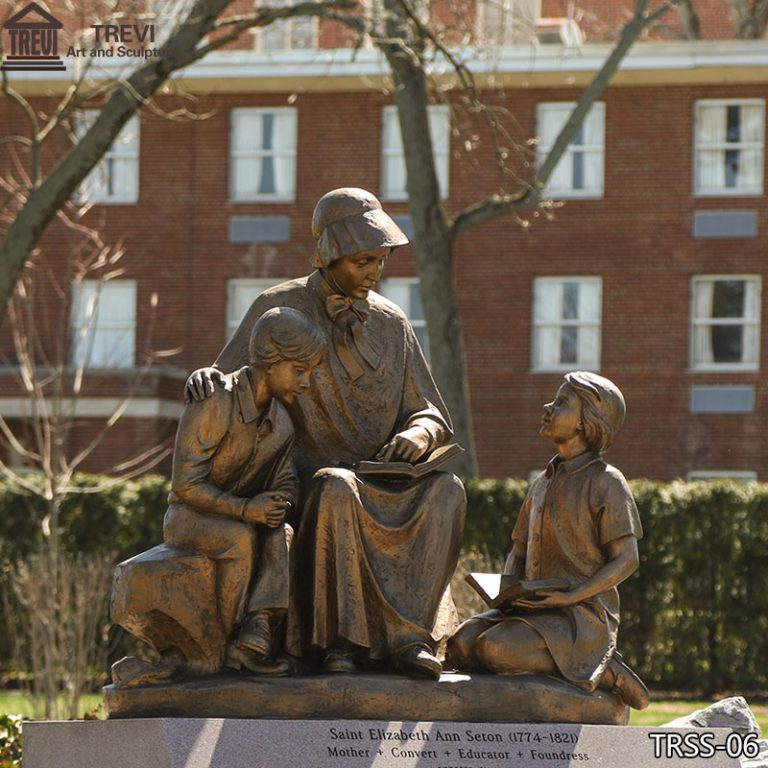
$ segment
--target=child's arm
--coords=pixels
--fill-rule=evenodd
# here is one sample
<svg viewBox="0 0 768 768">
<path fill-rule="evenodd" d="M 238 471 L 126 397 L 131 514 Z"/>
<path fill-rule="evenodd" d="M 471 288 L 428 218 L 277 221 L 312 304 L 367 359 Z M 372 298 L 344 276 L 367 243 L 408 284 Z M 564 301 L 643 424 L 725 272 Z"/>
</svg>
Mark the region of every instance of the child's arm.
<svg viewBox="0 0 768 768">
<path fill-rule="evenodd" d="M 637 569 L 639 562 L 637 539 L 632 535 L 628 535 L 603 545 L 608 558 L 606 563 L 591 578 L 567 591 L 557 591 L 548 593 L 540 599 L 530 601 L 529 605 L 537 607 L 560 607 L 577 604 L 603 592 L 617 586 Z"/>
<path fill-rule="evenodd" d="M 275 493 L 295 507 L 298 499 L 298 478 L 294 462 L 292 456 L 292 446 L 293 440 L 287 445 L 281 458 L 276 468 L 269 490 Z"/>
</svg>

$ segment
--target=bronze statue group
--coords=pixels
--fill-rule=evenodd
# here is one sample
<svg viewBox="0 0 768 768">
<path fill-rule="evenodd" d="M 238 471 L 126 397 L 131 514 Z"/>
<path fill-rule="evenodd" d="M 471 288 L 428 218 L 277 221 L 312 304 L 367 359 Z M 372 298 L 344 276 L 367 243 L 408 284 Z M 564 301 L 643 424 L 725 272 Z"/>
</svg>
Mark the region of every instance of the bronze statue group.
<svg viewBox="0 0 768 768">
<path fill-rule="evenodd" d="M 557 676 L 584 690 L 608 689 L 637 709 L 648 704 L 647 690 L 617 653 L 618 585 L 637 568 L 641 524 L 624 476 L 601 457 L 624 422 L 625 406 L 620 390 L 606 378 L 588 372 L 571 372 L 544 411 L 540 433 L 555 445 L 556 455 L 531 486 L 512 535 L 512 548 L 504 569 L 506 577 L 532 583 L 558 578 L 564 586 L 540 590 L 451 628 L 449 584 L 460 554 L 466 501 L 462 482 L 450 472 L 433 471 L 418 479 L 362 475 L 354 466 L 364 460 L 419 462 L 452 439 L 451 420 L 403 310 L 374 291 L 390 252 L 409 241 L 373 194 L 356 188 L 329 191 L 317 204 L 311 224 L 316 245 L 311 275 L 275 286 L 259 296 L 212 367 L 193 372 L 186 384 L 187 405 L 178 428 L 164 541 L 152 560 L 153 578 L 175 596 L 156 606 L 141 556 L 122 565 L 120 623 L 159 651 L 158 663 L 126 658 L 113 665 L 113 678 L 117 686 L 138 686 L 235 669 L 250 675 L 339 674 L 381 670 L 438 680 L 444 669 L 497 674 L 536 673 Z M 177 573 L 192 558 L 200 559 L 211 593 L 196 600 Z M 441 661 L 437 649 L 448 633 L 447 656 Z"/>
</svg>

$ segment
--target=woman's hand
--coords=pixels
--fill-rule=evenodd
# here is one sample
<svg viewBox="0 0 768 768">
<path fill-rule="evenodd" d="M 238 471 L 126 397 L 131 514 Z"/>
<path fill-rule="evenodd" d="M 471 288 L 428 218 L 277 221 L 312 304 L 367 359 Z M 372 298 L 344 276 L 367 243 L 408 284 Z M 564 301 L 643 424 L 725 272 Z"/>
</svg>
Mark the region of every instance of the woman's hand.
<svg viewBox="0 0 768 768">
<path fill-rule="evenodd" d="M 387 444 L 385 444 L 376 455 L 376 459 L 380 461 L 407 461 L 414 464 L 429 450 L 431 439 L 427 430 L 419 426 L 415 426 L 396 434 Z"/>
<path fill-rule="evenodd" d="M 225 381 L 223 372 L 215 368 L 209 367 L 199 369 L 190 374 L 185 384 L 184 393 L 186 403 L 204 400 L 209 397 L 214 393 L 216 384 L 223 385 Z"/>
</svg>

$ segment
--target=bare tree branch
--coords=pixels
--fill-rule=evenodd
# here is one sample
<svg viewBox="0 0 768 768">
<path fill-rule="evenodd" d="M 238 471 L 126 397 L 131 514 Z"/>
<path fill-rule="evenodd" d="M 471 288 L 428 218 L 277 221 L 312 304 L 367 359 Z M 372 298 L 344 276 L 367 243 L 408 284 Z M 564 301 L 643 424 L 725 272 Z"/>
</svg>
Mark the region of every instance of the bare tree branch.
<svg viewBox="0 0 768 768">
<path fill-rule="evenodd" d="M 529 187 L 517 195 L 495 195 L 468 207 L 456 215 L 451 225 L 454 236 L 458 236 L 468 228 L 503 216 L 529 209 L 539 203 L 543 189 L 594 102 L 598 99 L 619 67 L 622 60 L 632 45 L 646 28 L 677 4 L 677 0 L 669 0 L 651 11 L 646 10 L 650 0 L 637 0 L 635 13 L 631 20 L 623 26 L 619 40 L 602 67 L 582 93 L 573 111 L 555 141 L 547 156 L 537 170 Z"/>
<path fill-rule="evenodd" d="M 35 244 L 46 227 L 101 158 L 130 118 L 168 78 L 172 73 L 187 66 L 230 41 L 250 26 L 265 25 L 275 20 L 296 15 L 301 11 L 304 15 L 327 16 L 332 9 L 356 7 L 355 0 L 325 0 L 321 2 L 302 2 L 292 6 L 264 9 L 234 25 L 233 29 L 207 45 L 197 47 L 204 38 L 216 29 L 217 19 L 232 0 L 195 0 L 190 12 L 172 33 L 164 45 L 165 56 L 150 59 L 127 78 L 117 83 L 95 121 L 86 133 L 39 185 L 33 163 L 33 187 L 25 203 L 8 229 L 0 247 L 0 261 L 5 267 L 0 273 L 0 317 L 4 317 L 16 281 Z M 40 130 L 32 113 L 28 119 L 35 120 L 33 133 L 36 137 Z M 13 89 L 4 81 L 6 91 L 13 99 Z M 21 100 L 18 105 L 27 112 L 28 106 Z"/>
</svg>

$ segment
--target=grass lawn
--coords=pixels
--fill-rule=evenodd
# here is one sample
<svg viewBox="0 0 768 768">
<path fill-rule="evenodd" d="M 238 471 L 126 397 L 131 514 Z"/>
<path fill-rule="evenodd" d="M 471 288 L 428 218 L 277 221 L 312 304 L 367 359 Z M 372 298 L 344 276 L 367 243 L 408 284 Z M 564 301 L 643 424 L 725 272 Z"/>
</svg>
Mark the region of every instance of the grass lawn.
<svg viewBox="0 0 768 768">
<path fill-rule="evenodd" d="M 39 714 L 35 712 L 32 700 L 17 691 L 0 690 L 0 713 L 21 715 L 34 720 Z M 95 709 L 97 717 L 104 718 L 104 711 L 100 694 L 88 694 L 80 700 L 80 717 L 87 713 L 92 715 Z"/>
<path fill-rule="evenodd" d="M 650 726 L 660 725 L 676 718 L 681 717 L 708 706 L 711 702 L 702 701 L 660 700 L 651 702 L 649 708 L 641 712 L 632 711 L 629 725 Z M 31 701 L 17 691 L 0 691 L 0 714 L 18 714 L 31 718 L 35 716 Z M 89 694 L 81 700 L 80 716 L 86 713 L 95 714 L 101 718 L 105 717 L 100 694 Z M 749 704 L 762 729 L 764 737 L 768 737 L 768 704 Z"/>
<path fill-rule="evenodd" d="M 688 715 L 695 711 L 709 706 L 712 702 L 706 701 L 659 700 L 659 701 L 652 700 L 650 706 L 644 711 L 631 711 L 630 725 L 649 726 L 661 725 L 674 719 Z M 747 695 L 747 701 L 762 730 L 763 736 L 768 738 L 768 705 L 750 703 Z"/>
</svg>

